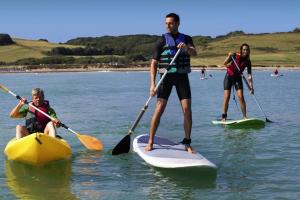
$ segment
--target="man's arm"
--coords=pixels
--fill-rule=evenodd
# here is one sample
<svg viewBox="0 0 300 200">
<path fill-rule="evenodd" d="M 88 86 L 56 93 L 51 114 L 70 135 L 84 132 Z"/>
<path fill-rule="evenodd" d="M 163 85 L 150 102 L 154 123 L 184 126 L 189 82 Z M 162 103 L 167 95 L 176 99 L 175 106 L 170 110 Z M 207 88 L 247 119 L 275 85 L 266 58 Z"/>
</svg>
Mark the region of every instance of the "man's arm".
<svg viewBox="0 0 300 200">
<path fill-rule="evenodd" d="M 161 55 L 161 54 L 163 50 L 163 46 L 165 45 L 165 41 L 163 37 L 162 37 L 160 38 L 159 38 L 155 45 L 151 61 L 150 66 L 150 96 L 153 96 L 157 93 L 153 90 L 155 90 L 156 84 L 155 83 L 157 71 L 158 65 Z"/>
<path fill-rule="evenodd" d="M 156 87 L 155 83 L 157 71 L 158 61 L 154 59 L 152 59 L 150 65 L 150 95 L 153 96 L 155 95 L 155 85 Z"/>
<path fill-rule="evenodd" d="M 177 47 L 177 48 L 181 48 L 182 49 L 188 54 L 191 56 L 196 56 L 197 54 L 196 48 L 195 47 L 193 43 L 192 37 L 188 36 L 186 38 L 186 44 L 184 43 L 180 43 Z"/>
<path fill-rule="evenodd" d="M 193 46 L 187 45 L 187 47 L 186 52 L 191 56 L 196 56 L 197 54 L 196 48 Z"/>
</svg>

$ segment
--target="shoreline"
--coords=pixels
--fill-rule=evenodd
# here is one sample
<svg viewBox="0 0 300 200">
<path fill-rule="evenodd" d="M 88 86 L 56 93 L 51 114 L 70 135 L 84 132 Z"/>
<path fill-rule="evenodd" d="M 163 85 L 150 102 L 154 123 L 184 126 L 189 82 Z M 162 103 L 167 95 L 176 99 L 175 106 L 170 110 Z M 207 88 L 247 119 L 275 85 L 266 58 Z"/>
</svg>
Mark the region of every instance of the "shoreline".
<svg viewBox="0 0 300 200">
<path fill-rule="evenodd" d="M 149 67 L 100 67 L 102 68 L 96 67 L 82 67 L 58 68 L 45 68 L 28 69 L 23 66 L 21 67 L 17 66 L 19 67 L 13 66 L 15 67 L 0 67 L 0 74 L 15 73 L 46 73 L 77 72 L 130 72 L 149 71 Z M 253 66 L 252 68 L 253 70 L 272 71 L 277 68 L 277 67 L 261 66 Z M 211 71 L 219 71 L 226 70 L 225 66 L 209 67 L 205 67 L 206 70 Z M 278 67 L 279 71 L 280 70 L 300 70 L 300 67 L 292 67 L 288 66 L 290 67 Z M 199 71 L 203 68 L 201 67 L 191 67 L 192 71 Z"/>
</svg>

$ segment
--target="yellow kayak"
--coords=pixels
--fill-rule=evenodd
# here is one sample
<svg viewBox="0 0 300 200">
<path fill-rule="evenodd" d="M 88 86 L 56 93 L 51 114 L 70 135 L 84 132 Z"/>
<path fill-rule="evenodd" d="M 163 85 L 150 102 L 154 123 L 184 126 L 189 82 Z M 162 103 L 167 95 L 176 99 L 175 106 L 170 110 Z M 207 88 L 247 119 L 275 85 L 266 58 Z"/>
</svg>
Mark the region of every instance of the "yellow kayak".
<svg viewBox="0 0 300 200">
<path fill-rule="evenodd" d="M 19 161 L 28 164 L 36 166 L 41 166 L 53 161 L 66 159 L 70 158 L 71 154 L 71 148 L 67 142 L 62 139 L 52 137 L 42 133 L 34 133 L 27 136 L 17 140 L 15 138 L 9 141 L 9 142 L 5 148 L 4 152 L 8 159 L 9 160 Z"/>
</svg>

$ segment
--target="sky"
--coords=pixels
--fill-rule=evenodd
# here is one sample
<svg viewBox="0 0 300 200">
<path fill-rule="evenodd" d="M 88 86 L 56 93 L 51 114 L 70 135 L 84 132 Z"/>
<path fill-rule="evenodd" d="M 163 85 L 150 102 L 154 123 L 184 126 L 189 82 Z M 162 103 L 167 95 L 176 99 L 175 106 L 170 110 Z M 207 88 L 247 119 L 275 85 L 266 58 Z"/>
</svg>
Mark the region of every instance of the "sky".
<svg viewBox="0 0 300 200">
<path fill-rule="evenodd" d="M 103 0 L 11 0 L 0 0 L 0 33 L 7 33 L 16 38 L 31 39 L 46 39 L 52 42 L 62 42 L 79 37 L 95 37 L 107 35 L 117 36 L 121 35 L 142 34 L 160 35 L 165 32 L 164 22 L 166 14 L 173 12 L 179 14 L 181 21 L 179 31 L 192 36 L 202 35 L 215 37 L 219 35 L 224 35 L 232 31 L 241 30 L 247 33 L 261 33 L 284 32 L 291 31 L 300 26 L 300 0 L 217 0 Z"/>
</svg>

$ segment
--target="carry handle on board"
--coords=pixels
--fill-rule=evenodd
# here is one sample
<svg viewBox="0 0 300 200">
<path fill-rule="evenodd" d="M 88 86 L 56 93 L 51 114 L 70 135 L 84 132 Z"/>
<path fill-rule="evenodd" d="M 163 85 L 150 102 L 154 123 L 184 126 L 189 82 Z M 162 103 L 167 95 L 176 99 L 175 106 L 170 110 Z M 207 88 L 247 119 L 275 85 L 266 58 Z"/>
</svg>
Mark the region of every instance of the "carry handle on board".
<svg viewBox="0 0 300 200">
<path fill-rule="evenodd" d="M 76 132 L 64 124 L 62 123 L 61 122 L 61 126 L 77 136 L 77 137 L 86 148 L 90 150 L 103 150 L 103 143 L 96 138 L 88 135 L 82 135 Z M 57 120 L 46 113 L 34 106 L 35 105 L 29 104 L 27 101 L 24 103 L 32 107 L 39 112 L 53 121 L 55 120 Z M 0 88 L 4 91 L 16 97 L 17 99 L 22 100 L 22 98 L 18 95 L 14 94 L 14 93 L 4 86 L 0 84 Z"/>
<path fill-rule="evenodd" d="M 118 155 L 124 153 L 128 153 L 130 149 L 130 143 L 131 141 L 130 136 L 134 131 L 143 115 L 147 109 L 148 107 L 148 105 L 152 97 L 151 94 L 143 107 L 140 112 L 138 116 L 133 124 L 129 130 L 127 134 L 115 147 L 112 151 L 112 155 Z M 182 49 L 178 49 L 175 55 L 171 61 L 168 68 L 166 69 L 156 86 L 155 89 L 155 93 L 164 79 L 168 72 L 168 69 L 175 61 L 179 54 L 181 50 Z"/>
<path fill-rule="evenodd" d="M 251 91 L 251 89 L 250 85 L 245 77 L 241 71 L 233 56 L 231 56 L 231 58 L 239 72 L 240 72 L 243 79 L 249 90 Z M 272 122 L 272 121 L 268 119 L 265 113 L 262 109 L 262 108 L 259 103 L 255 95 L 254 94 L 253 92 L 252 94 L 256 103 L 263 114 L 265 116 L 266 122 Z"/>
</svg>

